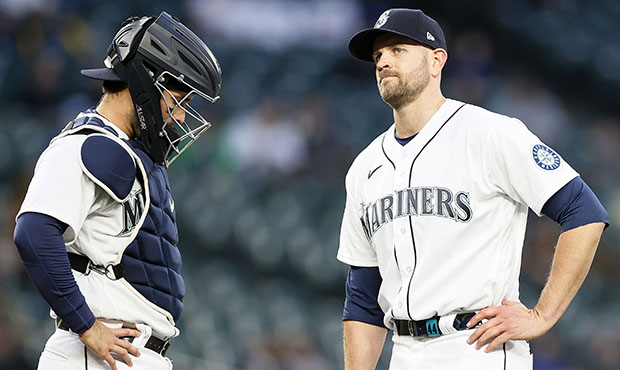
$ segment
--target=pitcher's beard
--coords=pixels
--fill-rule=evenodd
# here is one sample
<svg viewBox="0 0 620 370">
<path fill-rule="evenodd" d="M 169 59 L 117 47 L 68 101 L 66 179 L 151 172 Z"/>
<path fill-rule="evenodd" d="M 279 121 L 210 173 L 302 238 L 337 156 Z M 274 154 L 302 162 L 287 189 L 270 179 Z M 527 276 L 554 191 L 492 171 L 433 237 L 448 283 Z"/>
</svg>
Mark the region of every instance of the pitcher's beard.
<svg viewBox="0 0 620 370">
<path fill-rule="evenodd" d="M 428 71 L 428 64 L 426 58 L 423 58 L 419 68 L 404 75 L 398 74 L 396 84 L 392 83 L 385 85 L 379 84 L 379 91 L 382 98 L 385 102 L 391 106 L 394 110 L 398 110 L 404 106 L 418 99 L 421 94 L 428 85 L 430 81 L 430 75 Z"/>
<path fill-rule="evenodd" d="M 398 81 L 398 85 L 391 87 L 384 87 L 380 89 L 380 93 L 383 100 L 388 104 L 395 110 L 398 110 L 410 102 L 415 100 L 419 95 L 422 91 L 415 92 L 408 88 L 402 81 Z"/>
</svg>

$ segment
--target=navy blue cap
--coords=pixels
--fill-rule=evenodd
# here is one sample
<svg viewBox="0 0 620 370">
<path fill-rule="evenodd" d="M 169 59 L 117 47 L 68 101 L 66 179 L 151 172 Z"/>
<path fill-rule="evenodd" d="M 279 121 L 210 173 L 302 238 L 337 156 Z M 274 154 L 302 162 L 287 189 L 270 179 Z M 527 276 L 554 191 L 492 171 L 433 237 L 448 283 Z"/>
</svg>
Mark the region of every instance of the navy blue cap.
<svg viewBox="0 0 620 370">
<path fill-rule="evenodd" d="M 372 62 L 373 44 L 375 37 L 381 34 L 389 33 L 406 37 L 433 49 L 441 48 L 447 51 L 447 47 L 444 34 L 439 24 L 420 10 L 416 9 L 410 9 L 398 8 L 386 10 L 378 19 L 373 28 L 364 29 L 355 34 L 349 42 L 348 47 L 351 54 L 355 57 L 362 60 Z"/>
<path fill-rule="evenodd" d="M 112 69 L 103 67 L 105 68 L 85 69 L 81 70 L 81 74 L 86 77 L 99 80 L 110 81 L 122 81 L 121 77 Z"/>
</svg>

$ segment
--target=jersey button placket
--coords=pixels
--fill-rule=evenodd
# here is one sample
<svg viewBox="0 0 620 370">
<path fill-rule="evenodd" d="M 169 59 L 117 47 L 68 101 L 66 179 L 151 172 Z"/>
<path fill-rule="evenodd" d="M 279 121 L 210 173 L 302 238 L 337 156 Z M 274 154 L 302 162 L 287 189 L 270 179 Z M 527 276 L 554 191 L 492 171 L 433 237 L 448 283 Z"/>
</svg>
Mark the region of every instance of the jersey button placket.
<svg viewBox="0 0 620 370">
<path fill-rule="evenodd" d="M 394 220 L 394 241 L 395 253 L 398 257 L 398 261 L 402 263 L 399 268 L 403 284 L 408 281 L 411 272 L 406 270 L 407 266 L 413 258 L 410 246 L 411 242 L 409 228 L 409 217 L 399 217 Z M 410 164 L 408 160 L 407 151 L 403 148 L 396 156 L 394 176 L 394 187 L 395 191 L 405 189 L 409 187 L 409 174 Z M 401 302 L 396 306 L 401 310 L 405 305 Z M 406 291 L 406 285 L 402 288 Z"/>
<path fill-rule="evenodd" d="M 410 165 L 407 159 L 407 151 L 403 149 L 395 162 L 394 181 L 395 189 L 405 189 L 408 185 L 408 181 L 409 169 Z"/>
<path fill-rule="evenodd" d="M 407 174 L 405 165 L 407 156 L 407 152 L 403 147 L 403 149 L 400 156 L 399 167 L 398 175 L 401 179 L 405 178 Z"/>
</svg>

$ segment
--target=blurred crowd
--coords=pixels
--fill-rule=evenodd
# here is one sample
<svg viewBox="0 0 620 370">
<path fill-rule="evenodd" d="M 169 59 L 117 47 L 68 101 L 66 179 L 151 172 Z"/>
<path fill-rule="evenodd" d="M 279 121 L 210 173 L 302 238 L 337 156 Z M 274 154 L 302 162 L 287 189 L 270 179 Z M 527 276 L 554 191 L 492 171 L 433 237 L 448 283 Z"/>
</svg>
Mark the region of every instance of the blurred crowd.
<svg viewBox="0 0 620 370">
<path fill-rule="evenodd" d="M 356 61 L 347 54 L 346 41 L 357 30 L 370 25 L 388 7 L 412 7 L 411 1 L 315 0 L 195 0 L 171 1 L 0 0 L 0 271 L 0 369 L 34 369 L 44 342 L 54 329 L 48 308 L 28 280 L 12 241 L 13 223 L 38 156 L 50 140 L 74 115 L 98 102 L 100 85 L 79 76 L 79 68 L 101 67 L 107 46 L 121 21 L 130 15 L 158 14 L 163 10 L 176 15 L 205 39 L 220 61 L 224 79 L 220 102 L 197 107 L 214 126 L 171 167 L 170 176 L 176 200 L 187 290 L 185 314 L 179 324 L 182 335 L 174 341 L 169 352 L 177 369 L 342 370 L 341 317 L 347 267 L 335 260 L 344 201 L 344 175 L 355 155 L 392 123 L 391 110 L 378 98 L 372 66 Z M 588 279 L 562 319 L 545 337 L 531 342 L 536 370 L 620 369 L 620 267 L 619 226 L 620 214 L 620 114 L 616 100 L 620 89 L 619 2 L 610 0 L 587 3 L 567 0 L 479 0 L 465 4 L 455 1 L 419 1 L 414 3 L 441 22 L 446 33 L 450 55 L 442 81 L 445 95 L 521 119 L 543 141 L 560 152 L 594 190 L 610 214 L 611 225 L 605 233 Z M 531 214 L 522 266 L 521 287 L 523 303 L 533 307 L 546 278 L 560 226 Z M 389 339 L 378 368 L 386 370 L 390 351 Z"/>
</svg>

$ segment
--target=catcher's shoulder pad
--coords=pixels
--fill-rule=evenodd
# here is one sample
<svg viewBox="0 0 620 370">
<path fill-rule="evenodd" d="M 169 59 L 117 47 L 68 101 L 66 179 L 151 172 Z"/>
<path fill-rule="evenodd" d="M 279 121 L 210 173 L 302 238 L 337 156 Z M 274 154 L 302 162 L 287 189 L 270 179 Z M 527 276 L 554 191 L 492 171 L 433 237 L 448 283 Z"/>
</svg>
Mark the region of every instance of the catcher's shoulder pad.
<svg viewBox="0 0 620 370">
<path fill-rule="evenodd" d="M 132 156 L 128 153 L 126 149 L 112 139 L 102 135 L 90 135 L 83 143 L 80 152 L 82 167 L 87 176 L 98 185 L 104 189 L 110 196 L 120 202 L 126 200 L 133 186 L 136 176 L 136 165 Z"/>
</svg>

